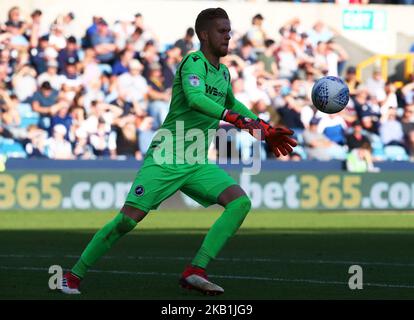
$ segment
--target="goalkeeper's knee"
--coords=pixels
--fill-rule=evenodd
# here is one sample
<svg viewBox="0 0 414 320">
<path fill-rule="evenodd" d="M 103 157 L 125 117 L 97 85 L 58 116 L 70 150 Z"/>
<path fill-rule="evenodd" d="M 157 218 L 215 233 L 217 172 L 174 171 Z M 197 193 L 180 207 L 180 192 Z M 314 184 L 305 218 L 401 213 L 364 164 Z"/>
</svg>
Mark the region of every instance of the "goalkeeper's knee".
<svg viewBox="0 0 414 320">
<path fill-rule="evenodd" d="M 251 202 L 248 196 L 244 195 L 232 201 L 225 206 L 226 210 L 227 211 L 234 217 L 237 224 L 239 227 L 243 222 L 244 220 L 251 208 Z"/>
<path fill-rule="evenodd" d="M 124 214 L 120 213 L 115 219 L 117 232 L 121 234 L 125 234 L 133 230 L 137 224 L 137 222 L 133 219 L 129 217 Z"/>
<path fill-rule="evenodd" d="M 111 243 L 116 241 L 122 236 L 134 229 L 137 224 L 135 220 L 129 217 L 122 213 L 119 213 L 113 220 L 103 227 L 102 232 L 98 232 L 95 237 L 102 237 L 104 241 L 107 241 Z"/>
</svg>

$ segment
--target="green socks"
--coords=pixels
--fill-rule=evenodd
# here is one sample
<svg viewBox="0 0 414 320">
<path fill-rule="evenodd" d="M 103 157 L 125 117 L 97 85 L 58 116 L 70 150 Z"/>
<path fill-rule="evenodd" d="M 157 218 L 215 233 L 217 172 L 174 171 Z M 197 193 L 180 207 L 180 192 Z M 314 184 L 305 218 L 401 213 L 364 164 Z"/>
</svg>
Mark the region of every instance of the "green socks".
<svg viewBox="0 0 414 320">
<path fill-rule="evenodd" d="M 242 196 L 226 205 L 223 213 L 210 229 L 205 238 L 200 249 L 192 261 L 192 264 L 206 269 L 208 264 L 220 251 L 224 246 L 229 238 L 232 237 L 242 224 L 251 207 L 251 202 L 247 196 Z M 121 213 L 119 213 L 115 218 L 98 231 L 89 243 L 80 258 L 71 271 L 80 278 L 84 277 L 88 269 L 96 263 L 100 257 L 107 253 L 114 244 L 124 235 L 135 228 L 137 222 L 131 218 Z"/>
<path fill-rule="evenodd" d="M 137 225 L 137 222 L 131 218 L 121 213 L 119 213 L 114 219 L 105 225 L 102 229 L 97 232 L 82 254 L 80 258 L 71 271 L 82 279 L 89 268 L 96 263 L 96 261 L 106 253 L 115 244 L 117 240 L 130 231 Z"/>
<path fill-rule="evenodd" d="M 223 213 L 210 229 L 205 238 L 200 249 L 190 264 L 205 268 L 206 268 L 211 259 L 215 258 L 220 251 L 224 246 L 229 238 L 232 237 L 242 224 L 251 207 L 251 202 L 247 196 L 242 196 L 227 204 Z"/>
</svg>

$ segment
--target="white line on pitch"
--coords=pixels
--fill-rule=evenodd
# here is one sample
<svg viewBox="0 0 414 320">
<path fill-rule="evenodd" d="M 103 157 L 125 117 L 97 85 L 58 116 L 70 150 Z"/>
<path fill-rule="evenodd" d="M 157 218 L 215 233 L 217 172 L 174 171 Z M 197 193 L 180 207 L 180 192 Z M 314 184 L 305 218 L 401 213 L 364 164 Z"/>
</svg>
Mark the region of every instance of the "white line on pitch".
<svg viewBox="0 0 414 320">
<path fill-rule="evenodd" d="M 304 283 L 326 285 L 342 285 L 347 286 L 349 282 L 333 281 L 326 280 L 304 279 L 297 279 L 266 277 L 240 276 L 230 275 L 210 275 L 211 278 L 219 278 L 235 280 L 247 280 L 266 281 L 283 282 Z M 128 271 L 106 270 L 94 270 L 92 269 L 87 272 L 96 273 L 123 274 L 124 275 L 147 276 L 170 276 L 179 277 L 179 274 L 175 273 L 149 272 L 136 272 Z M 414 289 L 414 285 L 400 284 L 372 283 L 364 283 L 364 286 L 372 287 L 389 288 L 395 288 Z M 48 271 L 48 268 L 36 267 L 16 267 L 0 266 L 0 269 L 4 270 L 21 271 Z"/>
<path fill-rule="evenodd" d="M 252 263 L 263 262 L 295 263 L 310 264 L 341 264 L 349 265 L 353 264 L 379 266 L 402 267 L 414 267 L 414 263 L 392 262 L 363 261 L 341 260 L 306 259 L 288 259 L 266 258 L 216 258 L 215 261 L 234 262 L 248 262 Z M 110 260 L 115 259 L 144 260 L 164 260 L 187 261 L 192 259 L 192 257 L 178 256 L 174 257 L 162 256 L 124 256 L 126 257 L 118 256 L 104 256 L 101 258 Z M 10 254 L 0 254 L 0 258 L 68 258 L 79 259 L 78 255 L 38 255 Z"/>
</svg>

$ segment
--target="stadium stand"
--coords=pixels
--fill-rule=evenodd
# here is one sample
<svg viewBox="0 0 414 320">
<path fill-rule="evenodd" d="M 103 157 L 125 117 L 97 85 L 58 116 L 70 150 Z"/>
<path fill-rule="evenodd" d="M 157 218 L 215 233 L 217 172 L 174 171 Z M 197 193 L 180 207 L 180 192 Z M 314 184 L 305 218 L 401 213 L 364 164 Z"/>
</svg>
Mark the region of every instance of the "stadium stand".
<svg viewBox="0 0 414 320">
<path fill-rule="evenodd" d="M 147 29 L 140 13 L 130 20 L 120 19 L 111 25 L 102 17 L 95 16 L 82 37 L 75 37 L 71 32 L 76 13 L 68 20 L 57 17 L 51 25 L 44 25 L 41 10 L 35 10 L 28 18 L 24 18 L 20 7 L 11 7 L 5 21 L 0 21 L 0 115 L 1 152 L 9 157 L 26 158 L 38 157 L 76 159 L 92 159 L 103 158 L 120 159 L 131 158 L 142 159 L 153 135 L 165 118 L 171 96 L 172 80 L 184 53 L 198 49 L 198 44 L 191 29 L 184 30 L 172 44 L 159 43 L 156 30 Z M 325 75 L 339 75 L 352 87 L 350 103 L 340 115 L 346 133 L 356 120 L 361 121 L 364 134 L 369 136 L 373 156 L 376 161 L 413 159 L 410 132 L 414 130 L 414 117 L 400 116 L 413 105 L 414 87 L 412 77 L 393 90 L 388 82 L 371 79 L 364 81 L 360 78 L 360 69 L 348 64 L 350 58 L 340 35 L 320 21 L 310 28 L 305 28 L 299 18 L 290 19 L 279 30 L 278 38 L 269 36 L 262 29 L 263 15 L 252 15 L 252 27 L 244 34 L 234 30 L 229 55 L 222 60 L 229 68 L 235 97 L 272 124 L 288 126 L 295 130 L 299 145 L 292 156 L 279 160 L 305 160 L 310 158 L 304 143 L 303 134 L 313 119 L 319 119 L 320 133 L 326 134 L 327 115 L 317 112 L 308 97 L 314 81 Z M 399 146 L 386 146 L 379 133 L 389 106 L 399 109 L 397 121 L 403 121 L 404 137 Z M 70 155 L 59 155 L 60 149 L 51 153 L 49 144 L 56 143 L 53 136 L 57 125 L 65 127 L 64 137 L 70 147 Z M 235 138 L 237 149 L 242 157 L 250 157 L 253 143 Z M 272 158 L 271 153 L 264 153 L 264 159 Z M 341 150 L 350 151 L 344 145 Z"/>
</svg>

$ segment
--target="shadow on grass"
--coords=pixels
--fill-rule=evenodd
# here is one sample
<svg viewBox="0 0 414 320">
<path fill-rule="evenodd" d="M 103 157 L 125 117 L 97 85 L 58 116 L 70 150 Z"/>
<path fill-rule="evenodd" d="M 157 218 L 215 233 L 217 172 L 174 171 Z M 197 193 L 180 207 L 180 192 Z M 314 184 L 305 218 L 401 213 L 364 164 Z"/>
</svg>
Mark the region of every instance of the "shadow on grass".
<svg viewBox="0 0 414 320">
<path fill-rule="evenodd" d="M 345 230 L 319 229 L 244 229 L 228 242 L 218 257 L 209 267 L 213 279 L 229 289 L 223 299 L 387 299 L 414 299 L 414 283 L 412 249 L 414 245 L 414 233 L 406 229 L 349 229 Z M 182 292 L 178 289 L 177 280 L 184 266 L 189 263 L 201 244 L 207 229 L 137 229 L 120 240 L 94 267 L 100 272 L 91 272 L 85 280 L 86 294 L 81 297 L 87 299 L 198 299 L 206 297 Z M 68 298 L 47 289 L 49 265 L 60 265 L 65 269 L 70 268 L 97 230 L 20 230 L 4 231 L 0 233 L 0 272 L 1 286 L 10 289 L 0 294 L 1 298 L 48 299 Z M 364 281 L 382 286 L 368 286 L 360 292 L 349 290 L 347 283 L 349 278 L 348 269 L 351 264 L 361 264 L 364 268 Z M 403 288 L 394 284 L 408 286 Z"/>
</svg>

